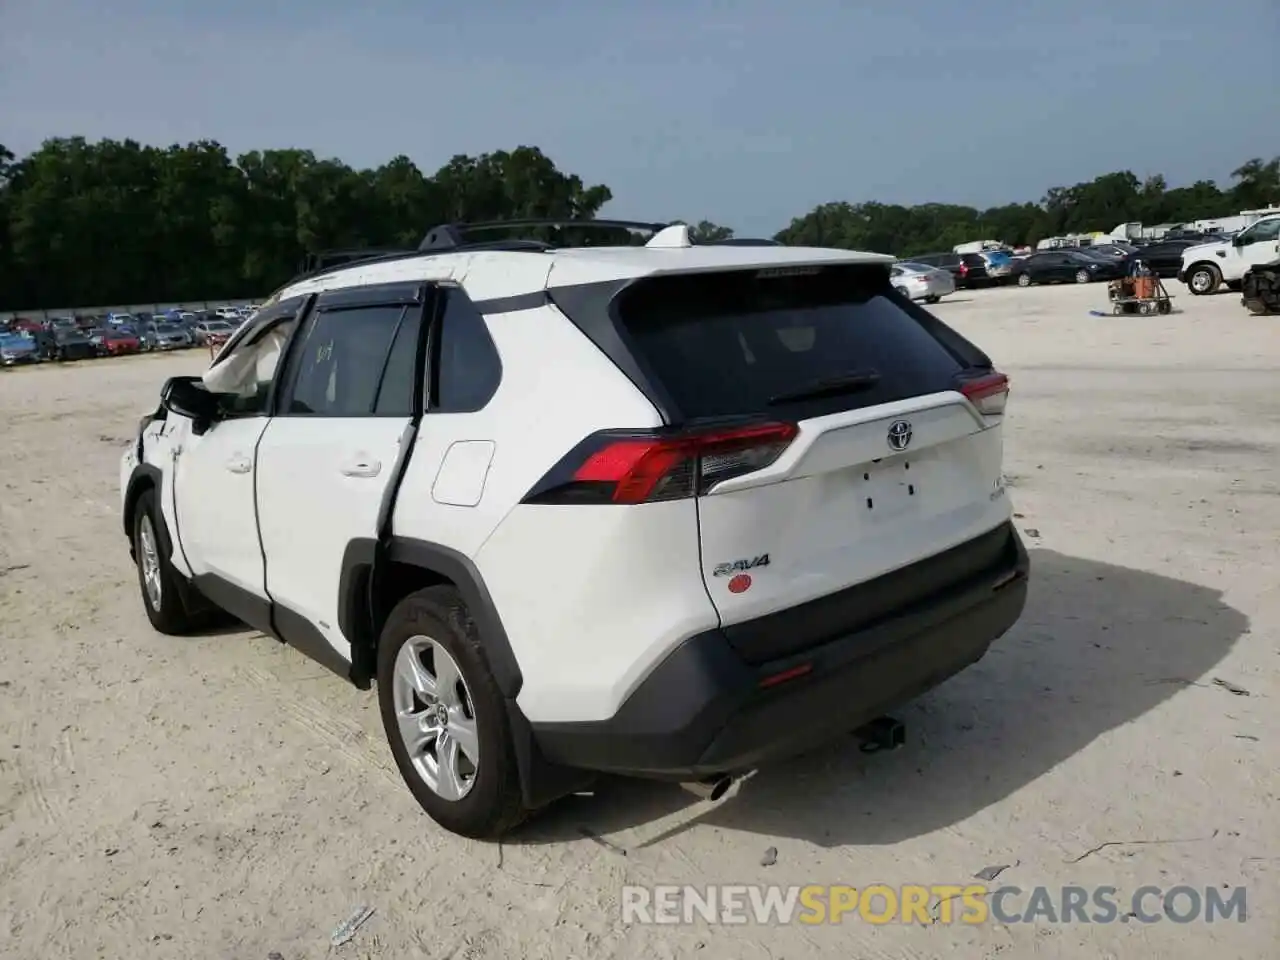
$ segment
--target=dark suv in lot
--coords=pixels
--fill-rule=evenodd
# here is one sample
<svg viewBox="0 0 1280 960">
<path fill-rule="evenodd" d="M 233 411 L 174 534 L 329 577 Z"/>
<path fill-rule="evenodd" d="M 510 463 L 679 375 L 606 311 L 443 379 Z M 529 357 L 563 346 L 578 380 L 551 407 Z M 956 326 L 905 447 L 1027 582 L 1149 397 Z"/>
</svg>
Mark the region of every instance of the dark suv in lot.
<svg viewBox="0 0 1280 960">
<path fill-rule="evenodd" d="M 980 254 L 932 253 L 908 258 L 913 262 L 947 270 L 952 273 L 958 289 L 970 289 L 982 286 L 987 286 L 995 282 L 990 276 L 987 269 L 987 262 Z"/>
<path fill-rule="evenodd" d="M 89 337 L 74 327 L 67 328 L 63 327 L 51 331 L 46 346 L 46 356 L 50 359 L 58 361 L 72 361 L 95 358 L 98 354 L 98 349 Z"/>
</svg>

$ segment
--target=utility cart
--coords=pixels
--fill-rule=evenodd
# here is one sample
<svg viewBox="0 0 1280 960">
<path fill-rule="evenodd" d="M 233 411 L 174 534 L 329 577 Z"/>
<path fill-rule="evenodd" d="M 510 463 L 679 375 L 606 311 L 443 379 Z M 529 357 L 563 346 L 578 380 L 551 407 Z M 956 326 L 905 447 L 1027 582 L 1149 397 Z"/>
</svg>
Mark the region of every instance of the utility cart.
<svg viewBox="0 0 1280 960">
<path fill-rule="evenodd" d="M 1139 315 L 1168 314 L 1172 312 L 1172 296 L 1168 293 L 1159 277 L 1139 261 L 1135 265 L 1135 271 L 1128 276 L 1108 282 L 1108 293 L 1114 315 Z"/>
</svg>

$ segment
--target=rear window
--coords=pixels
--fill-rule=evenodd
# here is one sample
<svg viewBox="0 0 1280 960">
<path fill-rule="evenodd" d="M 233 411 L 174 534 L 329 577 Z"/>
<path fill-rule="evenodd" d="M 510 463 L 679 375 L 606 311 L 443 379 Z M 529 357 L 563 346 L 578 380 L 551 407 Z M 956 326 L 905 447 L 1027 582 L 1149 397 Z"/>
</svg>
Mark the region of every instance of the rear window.
<svg viewBox="0 0 1280 960">
<path fill-rule="evenodd" d="M 965 366 L 958 357 L 967 343 L 921 309 L 905 306 L 893 295 L 884 268 L 843 266 L 787 275 L 758 271 L 669 276 L 642 280 L 621 296 L 617 314 L 639 351 L 687 420 L 765 414 L 804 418 L 885 403 L 954 388 L 954 378 Z M 780 399 L 851 375 L 865 381 L 861 389 L 814 398 Z M 952 347 L 948 348 L 930 330 L 940 330 Z"/>
</svg>

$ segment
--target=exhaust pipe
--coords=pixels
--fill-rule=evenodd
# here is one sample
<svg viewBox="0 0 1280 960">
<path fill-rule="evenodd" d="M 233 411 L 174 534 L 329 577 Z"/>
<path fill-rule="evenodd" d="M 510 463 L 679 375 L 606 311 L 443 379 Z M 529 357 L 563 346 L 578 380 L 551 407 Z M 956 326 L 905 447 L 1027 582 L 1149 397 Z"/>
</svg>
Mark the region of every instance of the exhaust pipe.
<svg viewBox="0 0 1280 960">
<path fill-rule="evenodd" d="M 727 775 L 701 780 L 680 783 L 681 787 L 699 799 L 713 802 L 721 799 L 733 784 L 734 778 Z"/>
</svg>

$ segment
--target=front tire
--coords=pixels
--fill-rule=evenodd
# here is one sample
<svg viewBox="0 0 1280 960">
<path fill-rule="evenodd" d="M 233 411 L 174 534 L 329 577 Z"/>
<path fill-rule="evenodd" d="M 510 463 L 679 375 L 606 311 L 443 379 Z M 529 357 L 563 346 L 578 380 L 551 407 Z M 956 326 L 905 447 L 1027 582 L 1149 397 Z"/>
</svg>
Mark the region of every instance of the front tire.
<svg viewBox="0 0 1280 960">
<path fill-rule="evenodd" d="M 1021 287 L 1029 287 L 1032 282 L 1030 275 L 1024 272 L 1018 275 L 1017 284 Z"/>
<path fill-rule="evenodd" d="M 925 298 L 927 304 L 936 304 L 940 302 L 942 298 L 938 295 L 930 295 Z"/>
<path fill-rule="evenodd" d="M 450 832 L 473 839 L 498 839 L 525 818 L 517 763 L 503 696 L 496 683 L 469 612 L 454 588 L 441 586 L 422 589 L 403 599 L 390 613 L 378 642 L 377 681 L 382 721 L 397 767 L 414 797 L 431 818 Z"/>
<path fill-rule="evenodd" d="M 187 634 L 199 625 L 186 609 L 181 596 L 178 582 L 180 575 L 170 562 L 160 531 L 163 527 L 154 491 L 150 489 L 141 495 L 135 506 L 134 519 L 134 553 L 144 608 L 153 627 L 160 633 L 176 636 Z"/>
<path fill-rule="evenodd" d="M 1186 284 L 1191 293 L 1198 296 L 1210 295 L 1216 292 L 1222 281 L 1220 270 L 1211 264 L 1200 264 L 1193 268 L 1187 276 Z"/>
<path fill-rule="evenodd" d="M 1085 269 L 1079 269 L 1075 275 L 1075 281 L 1081 284 L 1090 282 L 1091 276 L 1089 272 Z"/>
</svg>

